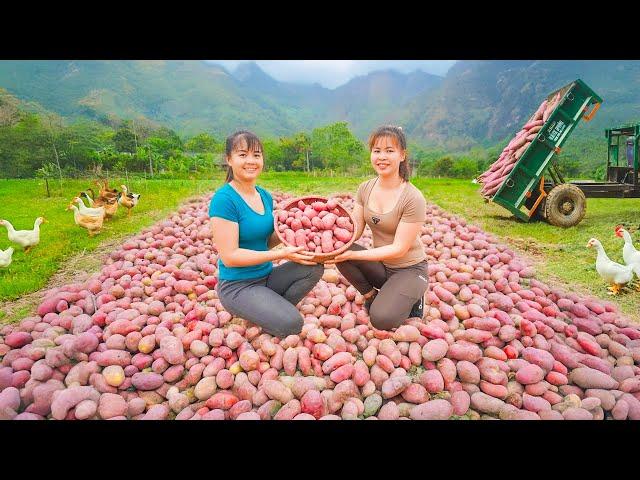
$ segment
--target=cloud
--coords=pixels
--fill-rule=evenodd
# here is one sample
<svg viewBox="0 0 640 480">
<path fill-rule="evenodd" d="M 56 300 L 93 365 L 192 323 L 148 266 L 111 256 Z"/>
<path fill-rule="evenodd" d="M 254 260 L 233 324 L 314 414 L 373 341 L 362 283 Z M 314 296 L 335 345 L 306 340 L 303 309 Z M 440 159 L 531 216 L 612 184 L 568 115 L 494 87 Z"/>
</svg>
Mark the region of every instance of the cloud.
<svg viewBox="0 0 640 480">
<path fill-rule="evenodd" d="M 456 60 L 254 60 L 258 65 L 268 74 L 277 80 L 286 82 L 310 84 L 318 83 L 325 87 L 332 89 L 344 84 L 356 76 L 365 75 L 373 71 L 391 69 L 404 73 L 409 73 L 418 70 L 433 74 L 444 76 L 450 67 L 454 64 Z M 226 69 L 233 71 L 239 64 L 250 60 L 210 60 L 209 62 L 223 65 Z"/>
</svg>

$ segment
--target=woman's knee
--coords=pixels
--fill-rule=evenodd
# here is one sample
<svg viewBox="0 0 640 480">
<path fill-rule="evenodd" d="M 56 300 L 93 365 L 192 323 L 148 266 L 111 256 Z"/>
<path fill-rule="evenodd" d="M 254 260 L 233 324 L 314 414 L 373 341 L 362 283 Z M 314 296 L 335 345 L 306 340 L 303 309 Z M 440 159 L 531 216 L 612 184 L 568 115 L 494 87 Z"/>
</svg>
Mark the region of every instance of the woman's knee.
<svg viewBox="0 0 640 480">
<path fill-rule="evenodd" d="M 369 312 L 370 322 L 373 327 L 379 330 L 390 330 L 399 326 L 406 318 L 404 319 L 395 312 L 383 306 L 377 306 L 374 301 Z"/>
<path fill-rule="evenodd" d="M 313 279 L 317 279 L 315 283 L 321 279 L 324 273 L 325 267 L 324 269 L 324 264 L 318 263 L 320 264 L 316 264 L 311 267 L 311 276 Z"/>
<path fill-rule="evenodd" d="M 295 316 L 291 315 L 280 317 L 278 322 L 274 329 L 275 335 L 281 338 L 291 335 L 297 335 L 301 332 L 303 325 L 303 319 L 299 313 Z"/>
</svg>

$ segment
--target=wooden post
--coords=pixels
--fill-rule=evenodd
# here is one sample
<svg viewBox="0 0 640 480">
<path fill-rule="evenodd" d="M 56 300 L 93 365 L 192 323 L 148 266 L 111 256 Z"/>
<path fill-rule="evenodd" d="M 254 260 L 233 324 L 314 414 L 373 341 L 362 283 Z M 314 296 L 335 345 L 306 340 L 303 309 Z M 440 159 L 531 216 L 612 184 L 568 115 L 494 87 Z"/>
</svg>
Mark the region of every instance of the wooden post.
<svg viewBox="0 0 640 480">
<path fill-rule="evenodd" d="M 45 180 L 47 192 L 47 197 L 50 197 L 50 192 L 49 188 L 48 179 L 49 178 L 45 177 Z"/>
<path fill-rule="evenodd" d="M 59 175 L 60 189 L 62 193 L 62 175 L 58 152 L 54 141 L 53 134 L 50 117 L 47 114 L 47 121 L 49 128 L 48 130 L 50 139 L 54 152 L 59 172 Z"/>
<path fill-rule="evenodd" d="M 132 119 L 132 124 L 134 136 L 135 148 L 135 154 L 137 158 L 137 150 L 138 146 L 137 141 L 137 136 L 135 128 L 135 119 Z"/>
</svg>

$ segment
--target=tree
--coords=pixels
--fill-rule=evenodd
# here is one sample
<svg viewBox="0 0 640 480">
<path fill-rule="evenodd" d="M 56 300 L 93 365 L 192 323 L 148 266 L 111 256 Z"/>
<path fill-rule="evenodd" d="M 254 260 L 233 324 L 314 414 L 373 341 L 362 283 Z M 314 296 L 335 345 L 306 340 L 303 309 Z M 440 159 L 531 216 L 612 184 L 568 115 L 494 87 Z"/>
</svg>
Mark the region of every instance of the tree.
<svg viewBox="0 0 640 480">
<path fill-rule="evenodd" d="M 163 126 L 154 132 L 154 136 L 161 139 L 165 140 L 169 148 L 175 150 L 182 150 L 184 147 L 184 145 L 178 134 L 173 130 L 169 128 Z"/>
<path fill-rule="evenodd" d="M 451 175 L 456 178 L 475 178 L 478 174 L 478 162 L 469 158 L 461 158 L 454 162 L 451 171 Z"/>
<path fill-rule="evenodd" d="M 434 164 L 433 167 L 433 174 L 437 176 L 450 177 L 452 173 L 453 167 L 453 159 L 449 156 L 439 158 Z"/>
<path fill-rule="evenodd" d="M 283 153 L 279 142 L 268 138 L 262 141 L 264 150 L 263 154 L 264 162 L 264 170 L 284 171 L 284 164 Z"/>
<path fill-rule="evenodd" d="M 117 131 L 113 138 L 114 143 L 116 151 L 121 152 L 127 152 L 132 154 L 136 154 L 136 139 L 134 134 L 132 130 L 126 126 L 122 125 Z"/>
<path fill-rule="evenodd" d="M 311 148 L 312 154 L 310 158 L 314 160 L 314 166 L 318 166 L 321 168 L 341 169 L 346 171 L 355 164 L 357 168 L 361 167 L 365 161 L 365 148 L 361 141 L 356 138 L 349 129 L 347 122 L 339 122 L 325 126 L 317 128 L 312 131 L 311 138 Z"/>
<path fill-rule="evenodd" d="M 311 166 L 309 157 L 310 153 L 311 145 L 311 137 L 304 132 L 299 132 L 294 136 L 293 141 L 297 155 L 293 163 L 295 167 L 300 167 L 306 171 L 310 171 L 310 166 Z"/>
<path fill-rule="evenodd" d="M 185 142 L 184 147 L 188 151 L 199 153 L 214 153 L 221 152 L 223 147 L 221 143 L 217 141 L 214 137 L 207 133 L 201 133 L 194 136 Z"/>
</svg>

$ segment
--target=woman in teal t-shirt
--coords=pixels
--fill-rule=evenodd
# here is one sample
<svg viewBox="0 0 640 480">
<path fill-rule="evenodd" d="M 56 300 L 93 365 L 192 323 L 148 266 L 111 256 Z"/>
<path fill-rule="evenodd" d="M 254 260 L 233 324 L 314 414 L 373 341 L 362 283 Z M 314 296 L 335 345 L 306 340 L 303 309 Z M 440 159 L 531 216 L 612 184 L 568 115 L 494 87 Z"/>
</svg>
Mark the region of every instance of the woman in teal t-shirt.
<svg viewBox="0 0 640 480">
<path fill-rule="evenodd" d="M 274 231 L 273 202 L 271 195 L 264 189 L 256 185 L 256 180 L 263 168 L 263 147 L 257 136 L 247 131 L 238 131 L 226 139 L 227 176 L 225 185 L 216 191 L 211 201 L 209 212 L 214 242 L 218 250 L 219 281 L 216 288 L 221 303 L 228 312 L 261 326 L 265 332 L 282 338 L 302 331 L 303 318 L 295 306 L 307 295 L 320 279 L 325 266 L 311 262 L 312 256 L 300 253 L 304 247 L 287 247 L 277 250 L 270 250 L 281 243 Z M 290 261 L 274 268 L 271 261 L 284 258 Z"/>
</svg>

